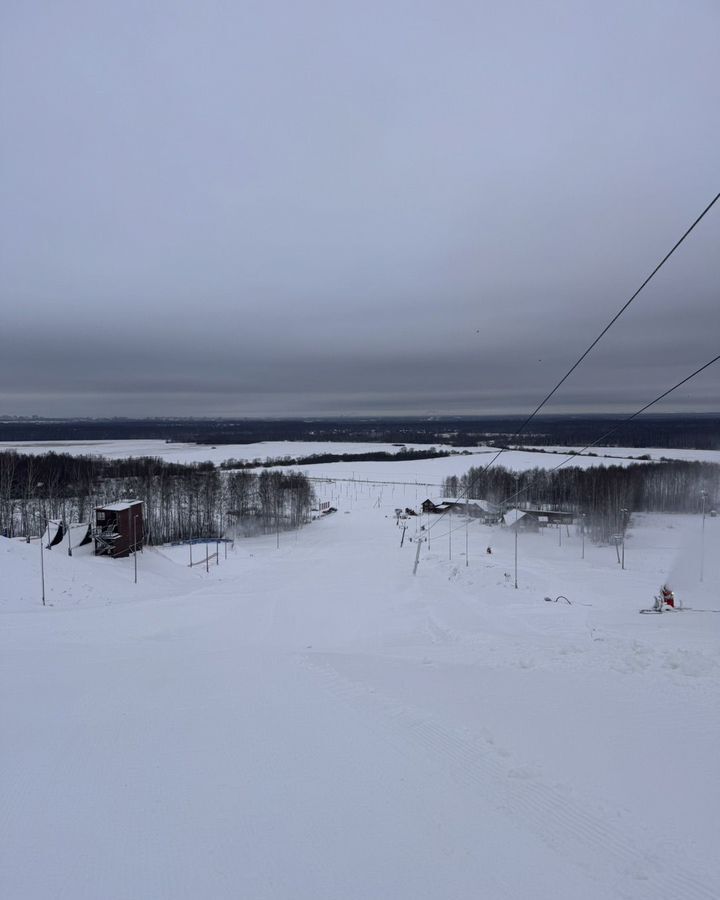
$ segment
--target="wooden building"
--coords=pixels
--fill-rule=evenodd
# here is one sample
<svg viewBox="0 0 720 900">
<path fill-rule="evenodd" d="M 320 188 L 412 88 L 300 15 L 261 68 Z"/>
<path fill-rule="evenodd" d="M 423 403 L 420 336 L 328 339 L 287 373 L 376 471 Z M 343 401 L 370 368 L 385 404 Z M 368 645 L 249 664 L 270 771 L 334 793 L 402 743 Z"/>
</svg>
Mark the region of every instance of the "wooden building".
<svg viewBox="0 0 720 900">
<path fill-rule="evenodd" d="M 511 530 L 524 531 L 539 531 L 540 525 L 538 517 L 531 512 L 517 508 L 510 508 L 503 513 L 503 524 Z"/>
<path fill-rule="evenodd" d="M 523 507 L 523 511 L 537 518 L 542 527 L 550 525 L 570 525 L 575 521 L 576 515 L 573 511 L 565 510 L 538 508 Z"/>
<path fill-rule="evenodd" d="M 142 549 L 144 540 L 143 500 L 122 500 L 96 509 L 96 527 L 94 533 L 95 555 L 106 555 L 116 558 L 126 557 L 132 552 Z"/>
<path fill-rule="evenodd" d="M 499 507 L 489 501 L 481 499 L 459 498 L 445 498 L 435 501 L 429 498 L 422 503 L 422 511 L 426 513 L 442 514 L 451 510 L 457 513 L 480 519 L 483 524 L 495 524 L 501 520 L 502 514 Z"/>
<path fill-rule="evenodd" d="M 523 507 L 525 508 L 510 508 L 503 513 L 503 523 L 510 528 L 515 528 L 516 512 L 517 514 L 517 530 L 536 531 L 553 525 L 559 527 L 568 526 L 574 522 L 575 514 L 566 510 L 551 510 Z"/>
</svg>

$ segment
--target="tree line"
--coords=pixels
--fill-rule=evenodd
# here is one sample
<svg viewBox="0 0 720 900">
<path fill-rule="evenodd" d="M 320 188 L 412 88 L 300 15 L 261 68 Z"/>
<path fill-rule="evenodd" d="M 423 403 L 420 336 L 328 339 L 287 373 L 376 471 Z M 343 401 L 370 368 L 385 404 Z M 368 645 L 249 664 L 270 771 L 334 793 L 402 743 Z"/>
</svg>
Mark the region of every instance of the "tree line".
<svg viewBox="0 0 720 900">
<path fill-rule="evenodd" d="M 262 459 L 242 460 L 230 458 L 220 463 L 220 469 L 238 470 L 263 467 L 292 466 L 298 466 L 336 462 L 397 461 L 406 461 L 445 457 L 457 454 L 457 451 L 439 450 L 432 446 L 428 450 L 403 448 L 394 453 L 386 451 L 370 451 L 354 453 L 317 453 L 299 457 L 288 456 Z M 469 450 L 464 452 L 469 455 Z"/>
<path fill-rule="evenodd" d="M 95 508 L 123 498 L 135 498 L 145 501 L 144 519 L 146 542 L 153 544 L 189 539 L 240 535 L 296 528 L 308 521 L 314 493 L 309 480 L 300 473 L 275 471 L 251 472 L 222 472 L 211 463 L 180 464 L 149 457 L 117 459 L 56 453 L 32 455 L 3 450 L 0 454 L 0 534 L 10 537 L 40 533 L 47 519 L 59 519 L 68 522 L 93 522 Z"/>
<path fill-rule="evenodd" d="M 444 496 L 466 496 L 472 499 L 486 499 L 499 505 L 568 510 L 583 516 L 593 538 L 601 541 L 622 530 L 631 512 L 672 512 L 695 513 L 701 510 L 703 490 L 707 510 L 717 506 L 720 495 L 720 465 L 705 462 L 673 460 L 646 464 L 636 463 L 625 466 L 610 465 L 585 468 L 567 466 L 555 471 L 537 468 L 517 473 L 499 466 L 484 471 L 476 466 L 460 477 L 452 476 L 444 481 Z"/>
<path fill-rule="evenodd" d="M 264 420 L 260 419 L 104 419 L 58 420 L 30 418 L 0 418 L 0 441 L 24 441 L 149 439 L 206 444 L 248 444 L 263 441 L 348 441 L 398 443 L 449 444 L 456 446 L 473 446 L 494 441 L 545 445 L 584 446 L 598 439 L 618 423 L 618 418 L 609 415 L 579 416 L 541 414 L 533 420 L 532 430 L 515 435 L 525 420 L 524 416 L 466 416 Z M 720 417 L 716 414 L 676 414 L 647 414 L 623 425 L 604 444 L 629 447 L 681 447 L 703 449 L 720 449 Z"/>
</svg>

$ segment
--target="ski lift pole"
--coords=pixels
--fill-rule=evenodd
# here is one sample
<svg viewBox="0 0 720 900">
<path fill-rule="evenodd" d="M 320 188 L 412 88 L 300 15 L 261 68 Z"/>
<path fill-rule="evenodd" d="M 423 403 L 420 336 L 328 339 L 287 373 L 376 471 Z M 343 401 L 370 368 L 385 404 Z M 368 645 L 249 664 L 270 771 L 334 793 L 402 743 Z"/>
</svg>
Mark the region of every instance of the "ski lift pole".
<svg viewBox="0 0 720 900">
<path fill-rule="evenodd" d="M 414 563 L 413 573 L 414 577 L 417 573 L 419 562 L 422 539 L 421 537 L 418 537 L 417 544 L 416 555 Z"/>
</svg>

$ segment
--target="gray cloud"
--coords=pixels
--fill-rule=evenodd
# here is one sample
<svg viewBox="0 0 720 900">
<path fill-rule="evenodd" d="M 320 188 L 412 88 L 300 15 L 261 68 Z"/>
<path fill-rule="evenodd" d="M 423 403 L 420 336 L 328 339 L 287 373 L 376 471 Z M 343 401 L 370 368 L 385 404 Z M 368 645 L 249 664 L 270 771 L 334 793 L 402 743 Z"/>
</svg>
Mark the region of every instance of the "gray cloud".
<svg viewBox="0 0 720 900">
<path fill-rule="evenodd" d="M 534 406 L 717 191 L 720 87 L 716 39 L 720 13 L 714 4 L 612 2 L 596 8 L 573 4 L 382 3 L 178 4 L 26 3 L 4 8 L 0 50 L 0 414 L 246 414 L 512 412 Z M 641 405 L 719 351 L 720 211 L 715 209 L 557 397 L 552 410 L 601 411 Z M 717 409 L 720 375 L 710 370 L 663 408 Z"/>
</svg>

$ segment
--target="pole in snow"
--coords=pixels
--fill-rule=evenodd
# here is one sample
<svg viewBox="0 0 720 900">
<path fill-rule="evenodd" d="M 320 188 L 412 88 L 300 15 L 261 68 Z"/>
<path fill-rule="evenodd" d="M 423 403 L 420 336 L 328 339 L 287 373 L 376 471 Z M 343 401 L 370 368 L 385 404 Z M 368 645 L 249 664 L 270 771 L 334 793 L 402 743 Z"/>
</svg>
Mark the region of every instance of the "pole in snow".
<svg viewBox="0 0 720 900">
<path fill-rule="evenodd" d="M 419 563 L 421 543 L 422 543 L 422 539 L 419 537 L 417 541 L 416 557 L 414 562 L 413 575 L 416 575 Z"/>
<path fill-rule="evenodd" d="M 468 556 L 469 552 L 469 506 L 470 505 L 466 504 L 466 517 L 465 540 L 465 546 L 466 568 L 469 564 Z"/>
<path fill-rule="evenodd" d="M 137 584 L 137 535 L 136 531 L 137 515 L 133 515 L 133 547 L 134 569 L 134 583 Z"/>
<path fill-rule="evenodd" d="M 43 548 L 44 536 L 45 535 L 41 534 L 40 539 L 40 546 L 41 568 L 42 599 L 43 606 L 46 606 L 45 590 L 44 571 L 44 559 Z"/>
<path fill-rule="evenodd" d="M 701 542 L 700 571 L 700 582 L 704 582 L 704 560 L 705 538 L 705 514 L 706 490 L 701 490 L 702 506 L 702 519 Z"/>
</svg>

